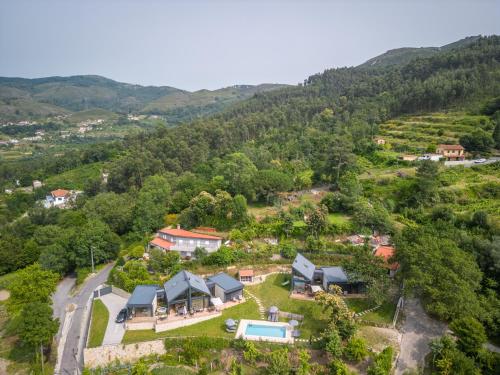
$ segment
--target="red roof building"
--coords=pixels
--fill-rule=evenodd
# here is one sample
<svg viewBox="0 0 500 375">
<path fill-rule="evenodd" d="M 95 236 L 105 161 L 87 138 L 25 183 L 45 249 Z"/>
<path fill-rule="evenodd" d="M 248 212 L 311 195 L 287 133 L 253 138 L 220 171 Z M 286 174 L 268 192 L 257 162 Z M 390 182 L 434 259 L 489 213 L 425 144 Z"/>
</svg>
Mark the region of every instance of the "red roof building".
<svg viewBox="0 0 500 375">
<path fill-rule="evenodd" d="M 71 193 L 67 190 L 61 189 L 57 189 L 53 191 L 52 190 L 51 195 L 55 198 L 59 198 L 68 196 Z"/>
<path fill-rule="evenodd" d="M 455 145 L 441 144 L 436 147 L 436 153 L 441 155 L 448 160 L 463 160 L 465 157 L 465 151 L 462 145 Z"/>
<path fill-rule="evenodd" d="M 156 238 L 149 242 L 149 248 L 154 247 L 158 248 L 164 251 L 178 251 L 183 258 L 193 258 L 196 248 L 203 248 L 209 253 L 214 252 L 220 248 L 222 240 L 222 238 L 216 236 L 198 233 L 196 233 L 182 229 L 178 226 L 176 229 L 168 228 L 164 228 L 159 230 Z"/>
<path fill-rule="evenodd" d="M 375 256 L 382 257 L 386 263 L 387 268 L 391 271 L 394 272 L 399 268 L 399 264 L 397 263 L 390 263 L 391 258 L 394 256 L 395 251 L 394 247 L 390 246 L 379 246 L 376 250 L 374 254 Z"/>
</svg>

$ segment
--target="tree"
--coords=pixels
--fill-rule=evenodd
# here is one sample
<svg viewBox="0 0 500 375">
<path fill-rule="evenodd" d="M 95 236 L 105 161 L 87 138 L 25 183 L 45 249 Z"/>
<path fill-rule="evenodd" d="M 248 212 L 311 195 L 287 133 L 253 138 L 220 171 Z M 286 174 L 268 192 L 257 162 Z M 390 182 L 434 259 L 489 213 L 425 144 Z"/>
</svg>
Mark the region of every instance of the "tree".
<svg viewBox="0 0 500 375">
<path fill-rule="evenodd" d="M 60 322 L 52 317 L 53 313 L 51 306 L 47 303 L 43 302 L 32 302 L 25 305 L 24 306 L 19 317 L 19 325 L 17 331 L 22 341 L 31 347 L 36 348 L 50 344 L 53 337 L 57 332 Z"/>
<path fill-rule="evenodd" d="M 307 223 L 309 233 L 317 239 L 326 227 L 328 210 L 327 210 L 326 206 L 319 206 L 310 213 L 306 219 L 306 225 Z"/>
<path fill-rule="evenodd" d="M 170 186 L 166 178 L 161 176 L 150 176 L 145 180 L 144 185 L 139 192 L 135 209 L 133 227 L 135 231 L 142 234 L 151 233 L 156 229 L 162 226 L 164 217 L 168 211 L 170 192 Z"/>
<path fill-rule="evenodd" d="M 254 343 L 250 341 L 246 341 L 245 344 L 244 352 L 243 353 L 243 357 L 247 362 L 251 364 L 255 364 L 260 355 L 260 354 Z"/>
<path fill-rule="evenodd" d="M 351 361 L 357 362 L 361 361 L 368 355 L 368 351 L 366 341 L 362 338 L 356 337 L 352 337 L 348 342 L 345 347 L 343 352 L 347 359 Z"/>
<path fill-rule="evenodd" d="M 239 194 L 235 196 L 234 196 L 233 200 L 232 215 L 232 219 L 235 224 L 243 225 L 247 223 L 248 222 L 247 201 L 246 199 L 243 195 Z"/>
<path fill-rule="evenodd" d="M 395 241 L 397 250 L 394 258 L 400 265 L 400 271 L 405 280 L 405 287 L 421 296 L 427 310 L 441 318 L 446 320 L 469 316 L 477 317 L 482 313 L 477 294 L 481 286 L 482 274 L 473 256 L 457 247 L 456 243 L 447 237 L 447 225 L 437 228 L 431 224 L 417 228 L 407 228 L 403 231 L 401 236 L 397 236 Z"/>
<path fill-rule="evenodd" d="M 339 359 L 335 357 L 330 363 L 328 367 L 329 371 L 328 374 L 331 375 L 349 375 L 353 374 L 348 368 L 346 364 Z"/>
<path fill-rule="evenodd" d="M 112 260 L 116 258 L 120 245 L 120 239 L 106 224 L 98 220 L 90 219 L 86 225 L 82 227 L 74 240 L 75 260 L 75 264 L 80 267 L 86 267 L 90 266 L 92 262 L 91 255 L 93 255 L 94 263 L 97 264 Z"/>
<path fill-rule="evenodd" d="M 455 341 L 449 336 L 446 335 L 442 337 L 434 340 L 429 344 L 432 354 L 431 363 L 432 367 L 437 370 L 437 374 L 442 375 L 480 375 L 481 371 L 475 363 L 473 359 L 468 357 L 462 352 L 458 350 Z"/>
<path fill-rule="evenodd" d="M 37 263 L 36 263 L 18 272 L 16 276 L 9 287 L 11 295 L 7 302 L 10 313 L 16 314 L 20 312 L 24 306 L 30 303 L 42 303 L 50 304 L 50 296 L 55 292 L 57 283 L 59 279 L 59 275 L 51 271 L 45 270 Z"/>
<path fill-rule="evenodd" d="M 392 347 L 388 346 L 382 352 L 375 356 L 373 363 L 368 369 L 367 374 L 370 375 L 389 375 L 392 367 L 393 350 Z"/>
<path fill-rule="evenodd" d="M 326 340 L 325 351 L 329 353 L 332 357 L 337 358 L 338 358 L 342 355 L 343 349 L 342 345 L 342 341 L 339 334 L 335 329 L 329 331 L 327 335 L 327 336 L 323 338 Z"/>
<path fill-rule="evenodd" d="M 499 118 L 496 120 L 496 124 L 493 132 L 492 139 L 493 137 L 494 146 L 496 149 L 500 149 L 500 118 Z"/>
<path fill-rule="evenodd" d="M 133 204 L 134 201 L 129 194 L 118 194 L 111 192 L 109 193 L 101 193 L 86 201 L 83 210 L 87 217 L 99 219 L 105 223 L 117 234 L 123 234 L 130 230 L 132 222 Z"/>
<path fill-rule="evenodd" d="M 329 314 L 329 323 L 322 335 L 325 342 L 327 342 L 331 332 L 336 330 L 342 339 L 348 339 L 353 336 L 356 330 L 356 325 L 354 319 L 354 313 L 349 310 L 342 298 L 342 291 L 340 287 L 333 285 L 329 293 L 325 292 L 320 292 L 315 295 L 315 299 L 322 306 L 324 311 Z"/>
<path fill-rule="evenodd" d="M 70 270 L 70 265 L 67 252 L 65 248 L 58 244 L 55 244 L 44 247 L 40 255 L 39 260 L 41 266 L 45 269 L 53 271 L 57 273 L 62 276 Z"/>
<path fill-rule="evenodd" d="M 450 324 L 450 328 L 458 338 L 457 345 L 459 349 L 467 354 L 472 355 L 477 354 L 485 343 L 487 342 L 487 338 L 485 330 L 481 323 L 472 317 L 463 317 L 455 320 Z"/>
<path fill-rule="evenodd" d="M 389 288 L 389 279 L 387 276 L 387 271 L 384 260 L 380 257 L 373 256 L 371 249 L 367 247 L 361 247 L 354 250 L 354 256 L 345 260 L 342 264 L 352 282 L 357 281 L 365 283 L 368 297 L 377 305 L 383 303 L 387 296 L 387 292 Z"/>
<path fill-rule="evenodd" d="M 224 158 L 222 162 L 217 169 L 217 175 L 223 176 L 225 181 L 227 182 L 228 191 L 233 195 L 242 194 L 248 199 L 253 199 L 255 195 L 254 184 L 255 176 L 257 172 L 257 169 L 250 159 L 244 153 L 233 153 Z"/>
<path fill-rule="evenodd" d="M 292 178 L 288 175 L 284 173 L 277 170 L 271 169 L 266 170 L 261 170 L 257 172 L 255 180 L 255 188 L 258 199 L 265 202 L 270 203 L 276 197 L 277 193 L 289 191 L 293 187 L 293 183 Z"/>
<path fill-rule="evenodd" d="M 280 349 L 271 352 L 267 357 L 267 361 L 268 365 L 266 369 L 266 374 L 273 375 L 289 375 L 291 370 L 290 364 L 288 356 L 288 348 Z"/>
<path fill-rule="evenodd" d="M 299 351 L 299 362 L 298 367 L 296 371 L 296 375 L 310 375 L 311 371 L 311 365 L 310 363 L 311 357 L 307 351 L 307 350 L 304 349 Z"/>
<path fill-rule="evenodd" d="M 202 191 L 195 197 L 189 202 L 189 207 L 182 211 L 179 220 L 183 226 L 188 228 L 195 227 L 202 225 L 210 225 L 215 211 L 215 198 L 209 193 L 205 191 Z"/>
<path fill-rule="evenodd" d="M 180 270 L 180 257 L 179 253 L 174 251 L 164 252 L 158 249 L 152 249 L 150 252 L 149 266 L 156 272 L 167 274 L 173 274 Z"/>
<path fill-rule="evenodd" d="M 491 135 L 481 129 L 477 129 L 471 134 L 466 134 L 460 137 L 460 143 L 467 151 L 476 153 L 477 152 L 487 152 L 494 145 L 494 141 Z"/>
</svg>

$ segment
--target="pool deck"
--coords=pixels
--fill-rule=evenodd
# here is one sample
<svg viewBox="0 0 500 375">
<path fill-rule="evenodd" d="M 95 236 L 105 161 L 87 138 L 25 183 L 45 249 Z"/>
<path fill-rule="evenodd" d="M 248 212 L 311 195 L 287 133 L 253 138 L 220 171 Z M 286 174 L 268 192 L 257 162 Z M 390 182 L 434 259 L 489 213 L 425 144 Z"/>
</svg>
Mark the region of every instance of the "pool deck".
<svg viewBox="0 0 500 375">
<path fill-rule="evenodd" d="M 241 338 L 246 340 L 259 341 L 265 341 L 279 343 L 290 344 L 294 344 L 294 339 L 292 336 L 292 330 L 291 326 L 287 323 L 279 322 L 273 322 L 262 320 L 252 320 L 242 319 L 239 324 L 236 333 L 235 338 Z M 245 335 L 246 329 L 249 324 L 262 325 L 266 326 L 281 327 L 285 327 L 285 338 L 278 337 L 248 335 L 246 333 Z"/>
</svg>

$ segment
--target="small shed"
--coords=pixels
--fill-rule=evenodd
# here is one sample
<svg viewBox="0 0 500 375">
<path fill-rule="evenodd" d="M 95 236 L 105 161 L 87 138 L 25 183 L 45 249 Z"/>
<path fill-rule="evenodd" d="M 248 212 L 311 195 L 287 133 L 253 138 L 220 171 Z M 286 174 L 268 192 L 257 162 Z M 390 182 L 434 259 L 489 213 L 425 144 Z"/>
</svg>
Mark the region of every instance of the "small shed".
<svg viewBox="0 0 500 375">
<path fill-rule="evenodd" d="M 243 269 L 238 272 L 240 282 L 245 283 L 252 283 L 254 280 L 254 270 L 250 269 Z"/>
<path fill-rule="evenodd" d="M 129 315 L 136 317 L 153 317 L 156 310 L 157 304 L 157 293 L 158 285 L 138 285 L 134 290 L 132 294 L 127 303 L 127 308 L 129 311 Z"/>
<path fill-rule="evenodd" d="M 225 273 L 221 272 L 207 279 L 207 285 L 210 290 L 212 295 L 221 299 L 223 303 L 233 300 L 241 300 L 244 286 L 241 282 L 230 276 Z"/>
</svg>

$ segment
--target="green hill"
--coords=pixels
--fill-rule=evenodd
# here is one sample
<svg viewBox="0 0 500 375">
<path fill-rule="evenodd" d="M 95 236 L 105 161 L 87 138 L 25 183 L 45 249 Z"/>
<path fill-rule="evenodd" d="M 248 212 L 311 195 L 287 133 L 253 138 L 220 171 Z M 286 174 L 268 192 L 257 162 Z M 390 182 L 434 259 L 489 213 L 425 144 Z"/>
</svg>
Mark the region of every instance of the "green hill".
<svg viewBox="0 0 500 375">
<path fill-rule="evenodd" d="M 470 44 L 477 40 L 480 36 L 471 36 L 449 44 L 439 47 L 422 47 L 418 48 L 412 47 L 404 47 L 390 50 L 378 56 L 372 58 L 358 66 L 364 68 L 379 68 L 397 65 L 403 65 L 417 58 L 425 58 L 433 56 L 442 52 L 445 52 L 455 48 L 459 48 Z"/>
<path fill-rule="evenodd" d="M 143 86 L 124 83 L 98 76 L 82 75 L 67 77 L 52 77 L 32 79 L 0 77 L 0 120 L 19 120 L 98 109 L 121 113 L 140 112 L 166 115 L 168 122 L 176 122 L 181 121 L 204 114 L 217 112 L 234 102 L 245 99 L 256 93 L 270 90 L 281 87 L 282 85 L 235 86 L 212 91 L 202 90 L 193 93 L 167 86 Z"/>
</svg>

